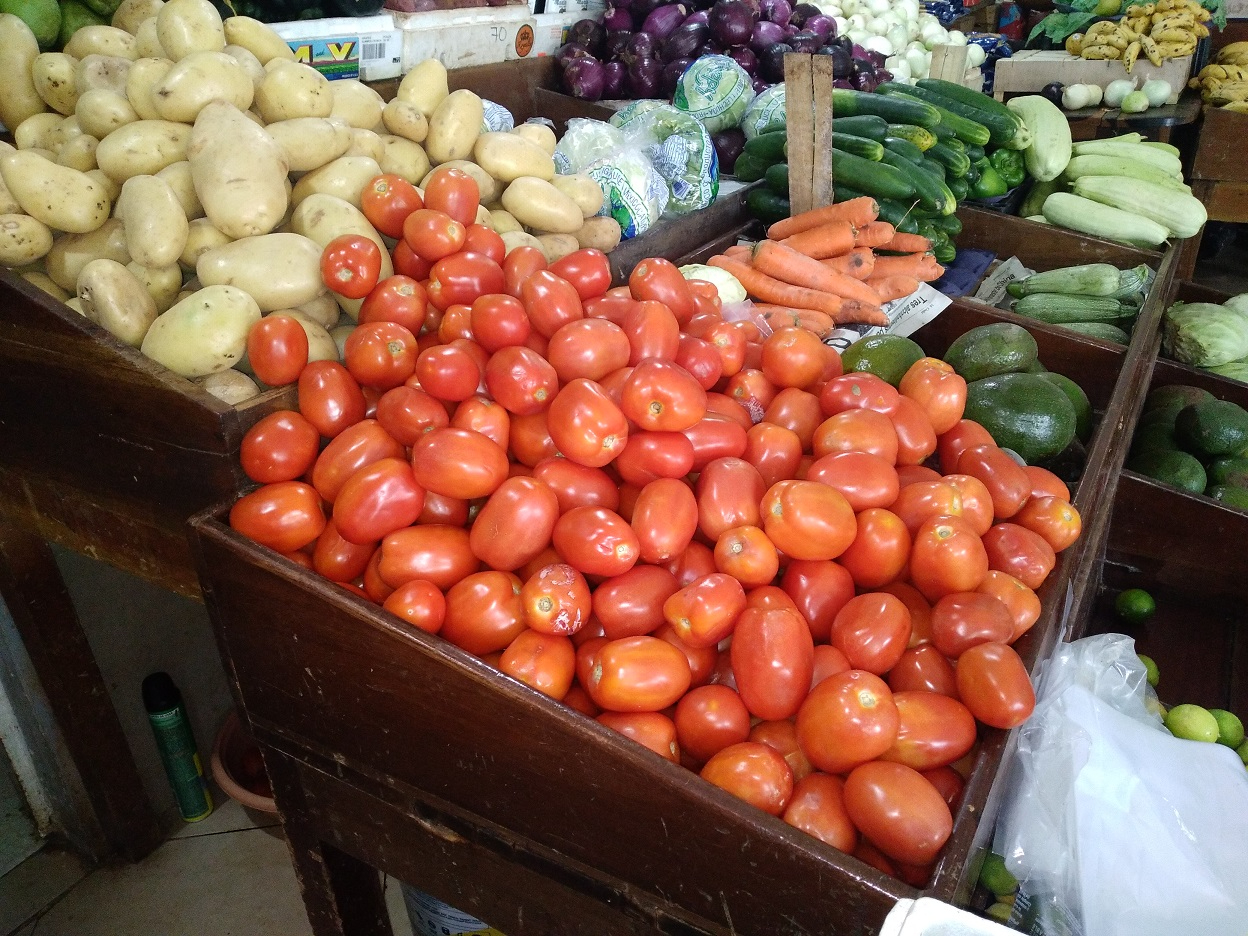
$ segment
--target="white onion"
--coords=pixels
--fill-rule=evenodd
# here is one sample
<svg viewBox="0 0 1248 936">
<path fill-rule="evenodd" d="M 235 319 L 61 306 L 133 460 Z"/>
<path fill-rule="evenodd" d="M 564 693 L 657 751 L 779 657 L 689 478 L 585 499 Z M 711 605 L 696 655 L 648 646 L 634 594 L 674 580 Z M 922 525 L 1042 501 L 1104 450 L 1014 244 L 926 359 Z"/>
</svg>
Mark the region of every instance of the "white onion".
<svg viewBox="0 0 1248 936">
<path fill-rule="evenodd" d="M 857 12 L 859 8 L 859 4 L 858 0 L 842 0 L 841 5 L 842 15 L 847 16 Z"/>
<path fill-rule="evenodd" d="M 866 40 L 870 38 L 870 34 L 864 30 L 860 29 L 850 29 L 845 33 L 855 45 L 863 46 Z"/>
<path fill-rule="evenodd" d="M 884 36 L 888 41 L 894 50 L 901 49 L 906 46 L 908 38 L 908 33 L 904 26 L 898 25 L 891 26 Z"/>
<path fill-rule="evenodd" d="M 961 30 L 952 30 L 947 32 L 946 44 L 962 46 L 967 44 L 967 37 Z"/>
<path fill-rule="evenodd" d="M 1144 82 L 1140 90 L 1146 95 L 1150 106 L 1155 107 L 1164 105 L 1170 97 L 1173 90 L 1168 82 L 1163 79 L 1153 79 Z"/>
<path fill-rule="evenodd" d="M 924 52 L 912 49 L 905 52 L 904 58 L 909 67 L 912 76 L 916 77 L 928 74 L 930 68 Z"/>
<path fill-rule="evenodd" d="M 836 25 L 836 31 L 838 36 L 847 33 L 850 28 L 849 21 L 842 15 L 834 15 L 833 18 Z"/>
<path fill-rule="evenodd" d="M 888 25 L 882 20 L 877 17 L 872 17 L 865 25 L 866 31 L 873 35 L 882 35 L 888 30 Z"/>
<path fill-rule="evenodd" d="M 869 37 L 862 45 L 866 50 L 878 52 L 886 57 L 893 54 L 894 50 L 893 46 L 888 39 L 882 36 L 877 35 Z"/>
<path fill-rule="evenodd" d="M 850 15 L 848 18 L 850 28 L 856 30 L 865 30 L 868 19 L 868 16 L 862 13 L 855 13 Z"/>
<path fill-rule="evenodd" d="M 986 53 L 983 47 L 977 44 L 968 44 L 967 57 L 967 65 L 973 68 L 982 66 L 986 58 Z"/>
<path fill-rule="evenodd" d="M 909 63 L 903 58 L 895 56 L 886 60 L 886 69 L 893 75 L 895 80 L 900 81 L 908 81 L 913 77 L 911 71 Z"/>
<path fill-rule="evenodd" d="M 1117 108 L 1129 92 L 1135 91 L 1136 83 L 1134 78 L 1123 78 L 1111 82 L 1105 87 L 1103 98 L 1105 105 L 1110 108 Z"/>
<path fill-rule="evenodd" d="M 866 7 L 874 16 L 879 16 L 887 12 L 891 9 L 891 4 L 890 0 L 866 0 Z"/>
</svg>

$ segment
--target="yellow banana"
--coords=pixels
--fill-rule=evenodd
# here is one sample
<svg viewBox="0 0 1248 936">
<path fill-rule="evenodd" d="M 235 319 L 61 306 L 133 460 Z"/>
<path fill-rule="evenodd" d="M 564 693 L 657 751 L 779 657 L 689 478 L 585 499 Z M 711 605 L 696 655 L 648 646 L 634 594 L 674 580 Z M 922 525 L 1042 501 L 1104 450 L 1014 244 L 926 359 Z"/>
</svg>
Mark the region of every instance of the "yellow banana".
<svg viewBox="0 0 1248 936">
<path fill-rule="evenodd" d="M 1190 28 L 1195 26 L 1195 18 L 1189 13 L 1160 12 L 1153 14 L 1152 19 L 1153 28 Z"/>
<path fill-rule="evenodd" d="M 1189 42 L 1196 42 L 1195 34 L 1187 30 L 1179 29 L 1163 29 L 1159 30 L 1155 29 L 1150 35 L 1151 39 L 1158 44 L 1167 43 L 1183 44 Z"/>
<path fill-rule="evenodd" d="M 1188 43 L 1177 43 L 1167 42 L 1157 43 L 1156 47 L 1160 56 L 1163 60 L 1167 59 L 1180 58 L 1191 55 L 1195 51 L 1196 45 L 1194 40 Z"/>
<path fill-rule="evenodd" d="M 1210 92 L 1210 103 L 1217 105 L 1235 102 L 1248 102 L 1248 82 L 1227 82 Z"/>
<path fill-rule="evenodd" d="M 1197 22 L 1192 31 L 1197 38 L 1204 38 L 1210 36 L 1210 31 L 1206 25 L 1202 22 Z"/>
<path fill-rule="evenodd" d="M 1157 0 L 1155 7 L 1155 11 L 1168 11 L 1173 9 L 1175 5 L 1174 0 Z"/>
<path fill-rule="evenodd" d="M 1116 33 L 1117 29 L 1116 24 L 1108 20 L 1104 20 L 1093 23 L 1087 30 L 1085 34 L 1085 41 L 1093 40 L 1098 41 L 1105 41 L 1098 37 L 1112 35 Z"/>
<path fill-rule="evenodd" d="M 1242 53 L 1248 53 L 1248 41 L 1241 41 L 1230 43 L 1220 49 L 1214 61 L 1221 62 L 1227 57 L 1232 57 Z"/>
<path fill-rule="evenodd" d="M 1106 44 L 1097 44 L 1089 46 L 1085 45 L 1082 50 L 1081 57 L 1088 60 L 1109 60 L 1121 58 L 1123 51 L 1114 46 Z"/>
<path fill-rule="evenodd" d="M 1140 33 L 1134 30 L 1125 20 L 1119 23 L 1118 32 L 1129 44 L 1138 40 Z"/>
<path fill-rule="evenodd" d="M 1163 60 L 1157 44 L 1148 36 L 1141 36 L 1140 43 L 1143 52 L 1153 66 L 1160 66 Z"/>
<path fill-rule="evenodd" d="M 1141 44 L 1138 40 L 1130 43 L 1123 54 L 1122 59 L 1126 70 L 1129 75 L 1132 71 L 1141 49 Z"/>
<path fill-rule="evenodd" d="M 1248 101 L 1232 101 L 1224 105 L 1224 109 L 1240 113 L 1248 114 Z"/>
</svg>

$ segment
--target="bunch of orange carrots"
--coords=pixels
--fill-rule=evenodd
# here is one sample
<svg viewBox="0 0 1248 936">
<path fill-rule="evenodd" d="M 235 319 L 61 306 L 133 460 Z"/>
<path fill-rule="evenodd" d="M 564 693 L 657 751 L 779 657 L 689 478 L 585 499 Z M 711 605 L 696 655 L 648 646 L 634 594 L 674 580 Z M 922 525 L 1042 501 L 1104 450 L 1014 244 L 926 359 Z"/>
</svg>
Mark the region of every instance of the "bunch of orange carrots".
<svg viewBox="0 0 1248 936">
<path fill-rule="evenodd" d="M 762 315 L 775 326 L 800 325 L 823 337 L 837 326 L 854 323 L 887 326 L 890 322 L 881 305 L 913 293 L 921 283 L 939 279 L 944 270 L 931 253 L 931 243 L 926 237 L 897 232 L 892 224 L 878 220 L 878 203 L 866 196 L 791 216 L 770 226 L 766 238 L 752 248 L 738 244 L 706 262 L 736 276 Z"/>
</svg>

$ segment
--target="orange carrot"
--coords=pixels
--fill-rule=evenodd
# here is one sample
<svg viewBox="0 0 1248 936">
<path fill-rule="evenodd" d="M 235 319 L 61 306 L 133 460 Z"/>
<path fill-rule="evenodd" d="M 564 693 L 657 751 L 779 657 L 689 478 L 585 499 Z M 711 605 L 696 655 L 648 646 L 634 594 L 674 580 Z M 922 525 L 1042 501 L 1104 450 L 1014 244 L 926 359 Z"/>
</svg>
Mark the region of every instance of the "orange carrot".
<svg viewBox="0 0 1248 936">
<path fill-rule="evenodd" d="M 884 313 L 878 304 L 861 302 L 857 300 L 846 300 L 842 312 L 835 320 L 838 325 L 855 323 L 887 327 L 890 323 L 888 316 Z"/>
<path fill-rule="evenodd" d="M 862 282 L 825 266 L 819 262 L 781 243 L 765 240 L 756 245 L 753 256 L 753 267 L 761 272 L 792 285 L 822 291 L 872 304 L 879 304 L 879 298 Z"/>
<path fill-rule="evenodd" d="M 749 246 L 742 244 L 735 244 L 725 249 L 724 255 L 733 259 L 741 260 L 744 262 L 748 262 L 752 252 Z"/>
<path fill-rule="evenodd" d="M 914 277 L 898 274 L 875 277 L 867 280 L 867 285 L 871 286 L 879 295 L 882 302 L 888 302 L 911 295 L 920 286 L 920 281 Z"/>
<path fill-rule="evenodd" d="M 835 221 L 793 235 L 780 241 L 786 246 L 816 260 L 844 255 L 855 247 L 855 227 L 847 221 Z"/>
<path fill-rule="evenodd" d="M 836 327 L 831 316 L 815 310 L 793 308 L 764 303 L 754 303 L 755 310 L 759 311 L 774 331 L 783 327 L 799 327 L 807 329 L 822 338 Z"/>
<path fill-rule="evenodd" d="M 856 248 L 839 257 L 825 258 L 820 261 L 824 266 L 859 280 L 866 280 L 872 275 L 877 257 L 870 248 Z"/>
<path fill-rule="evenodd" d="M 875 221 L 858 228 L 855 244 L 856 247 L 878 247 L 892 240 L 896 233 L 894 226 L 887 222 Z"/>
<path fill-rule="evenodd" d="M 863 196 L 843 202 L 801 213 L 777 222 L 770 226 L 767 233 L 769 238 L 775 240 L 782 240 L 787 237 L 833 221 L 844 220 L 857 227 L 878 219 L 879 207 L 875 199 L 868 196 Z"/>
<path fill-rule="evenodd" d="M 878 247 L 882 250 L 903 253 L 925 253 L 932 249 L 931 243 L 929 239 L 920 235 L 896 232 L 890 241 Z"/>
<path fill-rule="evenodd" d="M 770 276 L 748 265 L 721 255 L 710 257 L 706 263 L 733 274 L 751 296 L 765 303 L 816 310 L 826 314 L 838 321 L 846 300 L 833 294 L 790 284 Z"/>
<path fill-rule="evenodd" d="M 912 277 L 924 282 L 930 282 L 940 278 L 943 274 L 944 270 L 931 253 L 923 253 L 898 256 L 877 256 L 872 277 L 877 278 L 895 275 Z"/>
</svg>

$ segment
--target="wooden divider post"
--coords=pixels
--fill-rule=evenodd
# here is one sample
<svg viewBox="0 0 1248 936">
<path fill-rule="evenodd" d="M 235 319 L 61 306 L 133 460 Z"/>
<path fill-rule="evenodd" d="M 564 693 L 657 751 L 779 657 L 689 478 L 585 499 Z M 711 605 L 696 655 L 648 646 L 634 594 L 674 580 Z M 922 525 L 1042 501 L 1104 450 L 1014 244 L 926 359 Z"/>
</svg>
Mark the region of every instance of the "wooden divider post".
<svg viewBox="0 0 1248 936">
<path fill-rule="evenodd" d="M 832 204 L 833 200 L 832 148 L 833 88 L 832 62 L 830 56 L 788 52 L 785 56 L 786 116 L 788 152 L 790 205 L 793 214 Z"/>
</svg>

